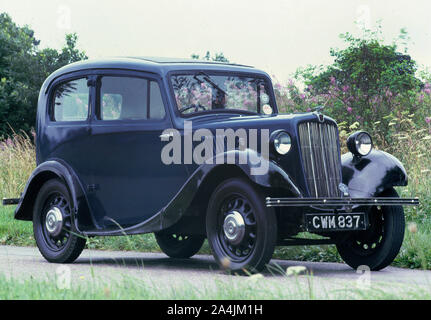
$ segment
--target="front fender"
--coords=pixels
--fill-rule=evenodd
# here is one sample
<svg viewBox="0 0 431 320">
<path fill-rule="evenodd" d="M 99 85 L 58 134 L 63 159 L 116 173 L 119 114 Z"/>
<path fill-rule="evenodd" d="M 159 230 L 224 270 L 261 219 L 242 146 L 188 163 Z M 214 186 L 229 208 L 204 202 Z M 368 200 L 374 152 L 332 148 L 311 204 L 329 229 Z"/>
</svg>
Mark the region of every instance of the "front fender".
<svg viewBox="0 0 431 320">
<path fill-rule="evenodd" d="M 285 171 L 275 163 L 269 160 L 260 157 L 260 162 L 256 164 L 252 161 L 248 161 L 244 163 L 239 162 L 238 159 L 250 159 L 257 156 L 254 150 L 248 149 L 243 151 L 236 150 L 228 151 L 223 154 L 226 158 L 230 155 L 235 156 L 236 162 L 229 164 L 219 162 L 216 159 L 222 155 L 219 155 L 201 165 L 196 169 L 173 199 L 162 209 L 161 218 L 161 228 L 164 229 L 174 224 L 182 217 L 202 186 L 215 176 L 220 176 L 223 170 L 229 167 L 233 167 L 238 169 L 252 181 L 259 185 L 264 187 L 284 189 L 291 192 L 296 197 L 303 197 L 300 191 Z"/>
<path fill-rule="evenodd" d="M 372 150 L 370 154 L 364 157 L 358 158 L 349 153 L 342 155 L 342 182 L 347 185 L 349 189 L 350 196 L 355 197 L 374 197 L 390 187 L 397 186 L 406 186 L 408 183 L 408 177 L 405 168 L 399 160 L 393 156 L 385 152 L 377 150 Z"/>
<path fill-rule="evenodd" d="M 78 207 L 81 199 L 85 197 L 81 186 L 78 179 L 71 168 L 60 160 L 50 160 L 40 164 L 32 173 L 29 178 L 16 208 L 14 217 L 18 220 L 32 221 L 33 212 L 33 206 L 38 193 L 43 184 L 50 179 L 60 179 L 66 186 L 69 192 L 72 212 L 74 214 L 78 211 Z"/>
</svg>

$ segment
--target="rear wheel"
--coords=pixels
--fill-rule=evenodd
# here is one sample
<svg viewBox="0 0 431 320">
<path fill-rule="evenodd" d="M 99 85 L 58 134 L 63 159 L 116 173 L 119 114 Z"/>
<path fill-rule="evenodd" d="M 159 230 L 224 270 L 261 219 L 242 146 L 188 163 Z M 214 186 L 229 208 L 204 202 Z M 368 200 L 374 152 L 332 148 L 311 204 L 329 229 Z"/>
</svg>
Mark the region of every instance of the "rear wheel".
<svg viewBox="0 0 431 320">
<path fill-rule="evenodd" d="M 264 203 L 265 196 L 260 190 L 245 179 L 234 178 L 225 181 L 216 188 L 211 197 L 208 205 L 206 221 L 207 238 L 215 259 L 221 267 L 234 271 L 241 271 L 257 272 L 262 270 L 270 260 L 274 251 L 277 237 L 277 226 L 275 213 L 272 208 L 267 208 Z"/>
<path fill-rule="evenodd" d="M 380 270 L 391 264 L 398 254 L 402 244 L 404 236 L 405 224 L 404 212 L 402 206 L 382 206 L 381 208 L 377 207 L 372 207 L 369 215 L 370 223 L 370 228 L 365 231 L 357 232 L 353 233 L 341 242 L 337 244 L 338 251 L 343 260 L 350 266 L 355 269 L 362 265 L 368 266 L 372 270 Z M 397 193 L 392 187 L 379 196 L 386 197 L 398 197 Z"/>
<path fill-rule="evenodd" d="M 42 187 L 36 197 L 33 214 L 33 226 L 34 234 L 37 246 L 44 258 L 50 262 L 57 263 L 70 263 L 76 260 L 85 247 L 86 239 L 76 234 L 72 221 L 69 193 L 65 185 L 60 180 L 54 179 L 46 182 Z"/>
<path fill-rule="evenodd" d="M 158 244 L 162 251 L 167 255 L 172 258 L 190 258 L 198 252 L 202 246 L 205 239 L 205 236 L 195 235 L 191 235 L 175 234 L 160 232 L 159 233 L 155 233 L 155 237 Z"/>
</svg>

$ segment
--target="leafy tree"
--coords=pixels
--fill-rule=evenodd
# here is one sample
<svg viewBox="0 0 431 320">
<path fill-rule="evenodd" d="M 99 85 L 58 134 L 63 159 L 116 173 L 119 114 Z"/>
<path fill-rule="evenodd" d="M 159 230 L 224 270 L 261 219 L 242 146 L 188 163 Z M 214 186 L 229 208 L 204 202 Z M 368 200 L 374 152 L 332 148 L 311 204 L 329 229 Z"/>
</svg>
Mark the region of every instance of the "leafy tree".
<svg viewBox="0 0 431 320">
<path fill-rule="evenodd" d="M 28 134 L 33 126 L 34 128 L 38 96 L 41 85 L 48 75 L 57 69 L 67 64 L 87 58 L 85 54 L 76 48 L 77 34 L 70 34 L 66 35 L 66 45 L 59 51 L 52 49 L 47 49 L 39 50 L 38 46 L 41 42 L 34 37 L 34 32 L 27 26 L 21 27 L 16 25 L 8 14 L 2 12 L 0 15 L 0 136 L 4 136 L 9 134 L 13 131 L 25 130 Z"/>
<path fill-rule="evenodd" d="M 401 50 L 397 42 L 402 41 L 405 47 L 408 37 L 407 32 L 402 28 L 399 38 L 391 44 L 386 44 L 379 37 L 379 31 L 367 31 L 364 37 L 356 37 L 349 33 L 339 35 L 346 42 L 346 49 L 331 49 L 330 54 L 334 59 L 334 63 L 328 66 L 309 66 L 298 70 L 295 75 L 296 78 L 302 80 L 305 84 L 306 89 L 300 100 L 302 104 L 307 104 L 305 100 L 307 96 L 316 103 L 323 103 L 327 105 L 327 113 L 337 119 L 346 120 L 349 124 L 359 121 L 361 127 L 376 132 L 380 127 L 382 134 L 382 139 L 385 143 L 391 140 L 390 135 L 399 128 L 391 122 L 391 115 L 399 117 L 401 113 L 415 114 L 422 107 L 422 103 L 415 103 L 411 101 L 421 101 L 416 99 L 419 91 L 425 86 L 416 76 L 417 66 L 415 61 L 407 53 L 407 49 Z"/>
<path fill-rule="evenodd" d="M 334 59 L 334 63 L 326 68 L 309 66 L 308 68 L 299 71 L 296 75 L 302 75 L 308 85 L 312 85 L 314 89 L 321 93 L 328 92 L 331 84 L 331 80 L 342 86 L 348 86 L 352 90 L 358 90 L 370 97 L 376 94 L 381 94 L 389 89 L 393 92 L 398 92 L 413 89 L 422 83 L 415 76 L 417 68 L 416 62 L 405 52 L 399 52 L 397 44 L 385 45 L 381 40 L 377 38 L 377 32 L 368 31 L 368 36 L 363 38 L 358 38 L 349 33 L 339 35 L 347 43 L 347 48 L 343 49 L 331 49 L 330 54 Z M 407 36 L 406 31 L 402 29 L 399 38 L 404 40 Z"/>
</svg>

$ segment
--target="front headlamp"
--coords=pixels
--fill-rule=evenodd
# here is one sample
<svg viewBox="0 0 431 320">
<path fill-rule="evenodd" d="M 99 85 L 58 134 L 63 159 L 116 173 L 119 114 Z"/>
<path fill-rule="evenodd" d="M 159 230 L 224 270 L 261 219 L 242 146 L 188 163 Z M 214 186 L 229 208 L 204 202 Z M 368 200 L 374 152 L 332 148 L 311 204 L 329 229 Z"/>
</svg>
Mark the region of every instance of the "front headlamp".
<svg viewBox="0 0 431 320">
<path fill-rule="evenodd" d="M 278 154 L 283 155 L 287 154 L 290 151 L 292 143 L 291 142 L 291 138 L 289 134 L 285 131 L 283 130 L 279 130 L 272 133 L 270 141 L 272 146 Z"/>
<path fill-rule="evenodd" d="M 370 135 L 366 132 L 362 131 L 352 134 L 347 140 L 347 146 L 350 152 L 355 155 L 361 157 L 359 156 L 364 156 L 368 155 L 371 151 L 373 147 L 372 139 Z"/>
</svg>

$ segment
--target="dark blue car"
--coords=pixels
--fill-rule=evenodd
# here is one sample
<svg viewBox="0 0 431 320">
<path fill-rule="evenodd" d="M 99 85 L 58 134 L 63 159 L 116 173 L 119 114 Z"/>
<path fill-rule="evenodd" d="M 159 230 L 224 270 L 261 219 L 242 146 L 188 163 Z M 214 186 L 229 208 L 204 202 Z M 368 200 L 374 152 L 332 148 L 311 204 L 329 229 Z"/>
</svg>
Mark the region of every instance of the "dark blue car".
<svg viewBox="0 0 431 320">
<path fill-rule="evenodd" d="M 260 271 L 269 262 L 276 246 L 323 244 L 335 244 L 342 258 L 353 268 L 366 264 L 371 270 L 379 270 L 390 264 L 399 252 L 403 239 L 405 227 L 403 205 L 418 205 L 418 199 L 399 199 L 394 186 L 407 186 L 407 175 L 403 166 L 396 158 L 382 151 L 374 150 L 371 137 L 365 132 L 357 132 L 347 140 L 350 153 L 341 156 L 337 123 L 317 109 L 313 112 L 297 114 L 279 114 L 270 78 L 266 73 L 248 66 L 203 61 L 131 57 L 88 61 L 68 65 L 50 75 L 41 88 L 37 112 L 36 135 L 37 166 L 19 199 L 4 199 L 4 204 L 17 204 L 15 219 L 33 221 L 35 239 L 42 255 L 50 262 L 63 263 L 73 262 L 81 253 L 88 237 L 154 233 L 161 249 L 171 258 L 188 258 L 196 254 L 206 238 L 217 261 L 222 267 L 236 271 Z M 321 236 L 310 239 L 297 236 L 305 231 Z"/>
</svg>

